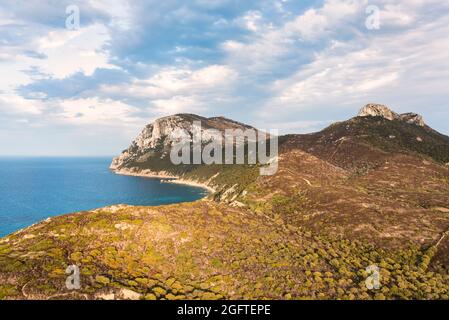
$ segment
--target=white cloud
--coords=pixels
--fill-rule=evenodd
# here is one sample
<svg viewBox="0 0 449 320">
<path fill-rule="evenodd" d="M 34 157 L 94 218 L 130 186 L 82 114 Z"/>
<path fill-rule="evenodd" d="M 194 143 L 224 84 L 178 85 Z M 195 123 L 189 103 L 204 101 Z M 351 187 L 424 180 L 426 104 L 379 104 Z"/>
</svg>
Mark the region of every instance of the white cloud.
<svg viewBox="0 0 449 320">
<path fill-rule="evenodd" d="M 383 0 L 375 2 L 380 8 L 381 27 L 413 27 L 414 24 L 419 24 L 421 19 L 422 21 L 425 16 L 430 16 L 440 10 L 449 9 L 449 1 L 433 0 L 410 0 L 406 1 L 396 0 Z"/>
<path fill-rule="evenodd" d="M 262 112 L 263 117 L 271 117 L 279 114 L 278 111 L 297 112 L 316 109 L 322 111 L 324 107 L 335 108 L 361 105 L 371 101 L 385 103 L 391 102 L 398 108 L 419 110 L 429 105 L 420 105 L 424 100 L 433 101 L 438 97 L 440 102 L 449 98 L 449 92 L 445 89 L 449 75 L 449 43 L 444 40 L 449 33 L 449 17 L 444 16 L 434 21 L 416 25 L 413 29 L 384 34 L 370 35 L 363 35 L 349 41 L 331 45 L 328 49 L 316 55 L 314 61 L 304 66 L 290 77 L 275 82 L 272 88 L 273 96 L 265 105 Z"/>
<path fill-rule="evenodd" d="M 169 98 L 182 95 L 186 96 L 210 92 L 222 92 L 227 90 L 231 84 L 235 82 L 239 74 L 229 67 L 221 65 L 212 65 L 197 70 L 193 70 L 187 67 L 175 68 L 174 67 L 164 68 L 151 77 L 143 80 L 135 79 L 132 83 L 118 86 L 110 85 L 102 87 L 101 91 L 107 94 L 122 94 L 131 97 L 138 97 L 152 99 Z"/>
<path fill-rule="evenodd" d="M 108 85 L 102 86 L 100 90 L 103 95 L 108 95 L 119 96 L 132 99 L 134 98 L 147 99 L 148 110 L 157 115 L 166 115 L 176 113 L 187 112 L 191 113 L 198 112 L 204 112 L 213 107 L 222 104 L 224 100 L 228 99 L 229 92 L 238 81 L 238 73 L 234 70 L 226 66 L 220 65 L 212 65 L 195 70 L 186 67 L 178 68 L 164 68 L 149 78 L 141 80 L 135 79 L 132 83 L 128 83 L 123 85 Z"/>
<path fill-rule="evenodd" d="M 63 79 L 78 72 L 82 72 L 86 75 L 92 75 L 97 68 L 118 68 L 108 62 L 109 58 L 108 53 L 104 50 L 104 46 L 110 38 L 107 30 L 104 26 L 96 24 L 77 30 L 69 30 L 63 29 L 46 31 L 43 36 L 39 36 L 32 38 L 29 42 L 5 46 L 0 46 L 2 51 L 0 54 L 0 71 L 2 75 L 8 75 L 0 77 L 0 91 L 11 93 L 15 91 L 20 85 L 27 85 L 42 77 L 50 77 L 54 79 Z M 28 73 L 32 68 L 43 75 L 33 75 Z M 29 54 L 34 52 L 36 56 Z"/>
<path fill-rule="evenodd" d="M 74 125 L 83 125 L 116 126 L 118 127 L 140 123 L 140 119 L 132 115 L 139 110 L 136 108 L 121 102 L 108 99 L 103 100 L 98 98 L 86 98 L 84 99 L 72 99 L 60 101 L 61 111 L 55 115 L 53 121 L 62 122 Z"/>
<path fill-rule="evenodd" d="M 33 115 L 38 115 L 42 113 L 44 107 L 42 102 L 38 100 L 29 100 L 15 94 L 0 94 L 0 111 L 4 114 L 15 114 L 20 116 Z"/>
<path fill-rule="evenodd" d="M 363 9 L 366 7 L 367 1 L 341 0 L 326 0 L 322 7 L 317 9 L 311 8 L 291 22 L 288 22 L 283 29 L 286 34 L 293 37 L 298 37 L 304 40 L 309 40 L 316 41 L 325 34 L 329 32 L 336 32 L 341 25 L 346 23 L 358 15 L 359 16 Z"/>
<path fill-rule="evenodd" d="M 206 107 L 200 97 L 194 96 L 175 96 L 165 99 L 160 99 L 152 101 L 152 104 L 155 109 L 155 114 L 163 115 L 167 115 L 181 113 L 200 113 L 205 111 Z"/>
<path fill-rule="evenodd" d="M 133 23 L 132 18 L 132 11 L 133 9 L 130 2 L 121 0 L 90 0 L 89 3 L 91 7 L 107 14 L 111 19 L 111 27 L 116 28 L 123 30 L 129 30 Z"/>
<path fill-rule="evenodd" d="M 233 40 L 229 40 L 223 43 L 222 47 L 228 55 L 228 63 L 247 70 L 250 72 L 265 72 L 269 69 L 274 68 L 283 63 L 283 57 L 297 50 L 299 45 L 307 46 L 307 42 L 316 42 L 325 36 L 337 33 L 341 26 L 356 19 L 360 19 L 363 15 L 362 11 L 367 0 L 358 1 L 350 0 L 326 0 L 321 8 L 311 8 L 300 15 L 275 28 L 272 24 L 255 26 L 254 15 L 245 16 L 244 19 L 249 19 L 251 27 L 258 31 L 252 39 L 248 42 L 238 42 Z"/>
<path fill-rule="evenodd" d="M 110 38 L 108 31 L 103 25 L 96 24 L 85 27 L 78 30 L 65 30 L 51 31 L 44 37 L 37 40 L 38 46 L 38 51 L 46 55 L 47 59 L 30 62 L 30 64 L 38 67 L 43 72 L 55 78 L 64 78 L 80 71 L 87 75 L 91 75 L 97 68 L 117 68 L 108 63 L 108 54 L 104 50 L 104 46 Z"/>
<path fill-rule="evenodd" d="M 262 20 L 263 18 L 261 12 L 257 11 L 248 11 L 242 18 L 238 19 L 237 24 L 243 25 L 244 27 L 250 31 L 254 32 L 261 31 L 259 30 L 263 27 L 262 24 Z"/>
</svg>

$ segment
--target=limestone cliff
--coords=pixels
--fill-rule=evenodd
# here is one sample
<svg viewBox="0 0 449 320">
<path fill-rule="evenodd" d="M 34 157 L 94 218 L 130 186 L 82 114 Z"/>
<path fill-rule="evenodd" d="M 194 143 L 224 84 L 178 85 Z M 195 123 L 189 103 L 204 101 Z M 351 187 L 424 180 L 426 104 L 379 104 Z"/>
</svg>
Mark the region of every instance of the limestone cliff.
<svg viewBox="0 0 449 320">
<path fill-rule="evenodd" d="M 170 151 L 171 147 L 179 137 L 180 134 L 187 133 L 191 138 L 196 131 L 201 131 L 202 141 L 206 143 L 214 138 L 214 133 L 211 133 L 210 129 L 214 129 L 223 135 L 225 129 L 239 129 L 243 130 L 250 129 L 254 129 L 253 127 L 222 117 L 207 118 L 191 114 L 179 114 L 161 118 L 146 126 L 131 144 L 128 149 L 124 150 L 118 157 L 114 158 L 110 167 L 113 170 L 117 170 L 135 167 L 135 163 L 141 163 L 147 161 L 149 157 L 158 157 L 162 159 L 166 158 Z M 201 127 L 192 124 L 196 121 L 201 121 Z"/>
<path fill-rule="evenodd" d="M 397 114 L 391 110 L 391 109 L 384 105 L 378 104 L 368 104 L 359 111 L 358 116 L 361 117 L 382 117 L 390 121 L 397 120 L 403 121 L 412 124 L 423 127 L 426 126 L 422 116 L 418 114 L 412 113 Z"/>
</svg>

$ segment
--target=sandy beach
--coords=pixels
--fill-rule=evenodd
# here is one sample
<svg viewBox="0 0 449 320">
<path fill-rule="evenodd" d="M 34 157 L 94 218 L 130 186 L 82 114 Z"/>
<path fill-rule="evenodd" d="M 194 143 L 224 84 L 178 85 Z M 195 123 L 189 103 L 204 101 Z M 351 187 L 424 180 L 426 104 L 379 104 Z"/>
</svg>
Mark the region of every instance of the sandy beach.
<svg viewBox="0 0 449 320">
<path fill-rule="evenodd" d="M 179 184 L 202 188 L 207 190 L 211 193 L 215 193 L 216 191 L 215 189 L 207 185 L 207 184 L 192 180 L 183 179 L 177 176 L 175 176 L 163 171 L 161 172 L 156 172 L 149 170 L 135 171 L 120 169 L 122 170 L 111 170 L 116 174 L 120 175 L 133 176 L 151 178 L 157 179 L 161 179 L 161 183 L 166 183 Z M 169 180 L 163 180 L 167 178 Z"/>
</svg>

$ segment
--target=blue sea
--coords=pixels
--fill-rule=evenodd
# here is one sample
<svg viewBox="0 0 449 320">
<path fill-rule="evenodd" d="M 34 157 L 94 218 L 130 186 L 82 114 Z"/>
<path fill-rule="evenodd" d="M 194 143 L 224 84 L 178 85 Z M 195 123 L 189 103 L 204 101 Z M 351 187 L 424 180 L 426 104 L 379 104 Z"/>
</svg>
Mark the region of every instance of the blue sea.
<svg viewBox="0 0 449 320">
<path fill-rule="evenodd" d="M 184 185 L 162 183 L 157 179 L 116 175 L 108 170 L 112 158 L 20 158 L 6 157 L 0 159 L 0 237 L 4 236 L 52 216 L 93 209 L 115 204 L 144 205 L 156 205 L 194 201 L 207 195 L 207 191 L 203 189 Z"/>
</svg>

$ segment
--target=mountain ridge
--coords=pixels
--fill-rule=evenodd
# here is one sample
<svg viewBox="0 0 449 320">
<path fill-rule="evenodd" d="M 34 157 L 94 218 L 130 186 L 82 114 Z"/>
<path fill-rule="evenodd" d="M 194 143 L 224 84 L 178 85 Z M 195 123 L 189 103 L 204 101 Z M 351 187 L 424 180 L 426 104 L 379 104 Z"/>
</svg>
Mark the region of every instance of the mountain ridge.
<svg viewBox="0 0 449 320">
<path fill-rule="evenodd" d="M 280 138 L 283 142 L 287 136 L 321 137 L 328 132 L 339 139 L 345 139 L 349 135 L 358 136 L 357 138 L 364 136 L 381 137 L 384 141 L 363 141 L 375 145 L 383 150 L 396 150 L 399 146 L 401 150 L 420 153 L 442 163 L 449 163 L 449 137 L 437 132 L 425 124 L 422 116 L 414 113 L 397 114 L 389 108 L 383 105 L 370 103 L 363 107 L 355 117 L 346 121 L 335 123 L 319 132 L 302 135 L 291 134 Z M 148 154 L 149 149 L 165 150 L 165 158 L 174 140 L 159 141 L 162 137 L 152 127 L 176 118 L 176 127 L 186 129 L 189 134 L 193 135 L 189 121 L 199 120 L 204 122 L 202 133 L 206 129 L 217 129 L 222 132 L 226 129 L 255 129 L 254 127 L 223 117 L 214 117 L 208 118 L 192 114 L 177 114 L 172 116 L 163 117 L 148 125 L 133 142 L 130 147 L 112 161 L 111 169 L 116 171 L 122 169 L 128 170 L 133 164 L 139 166 L 149 159 L 140 158 Z M 138 137 L 148 137 L 152 143 L 138 142 L 143 139 Z M 347 130 L 340 134 L 338 127 L 343 127 Z M 430 143 L 435 150 L 425 150 Z M 208 141 L 212 138 L 206 134 L 203 140 Z M 169 125 L 167 131 L 174 131 L 174 127 Z M 399 141 L 402 136 L 406 136 L 407 141 Z M 370 127 L 377 129 L 369 133 Z M 166 170 L 159 170 L 164 171 L 162 176 L 166 175 Z M 167 167 L 170 172 L 170 167 L 168 163 Z M 350 133 L 349 128 L 355 132 Z M 319 144 L 317 140 L 312 143 Z M 222 123 L 217 126 L 217 121 Z M 388 122 L 383 121 L 382 119 L 388 120 Z M 314 149 L 309 146 L 309 150 Z M 444 153 L 440 157 L 439 153 Z"/>
</svg>

